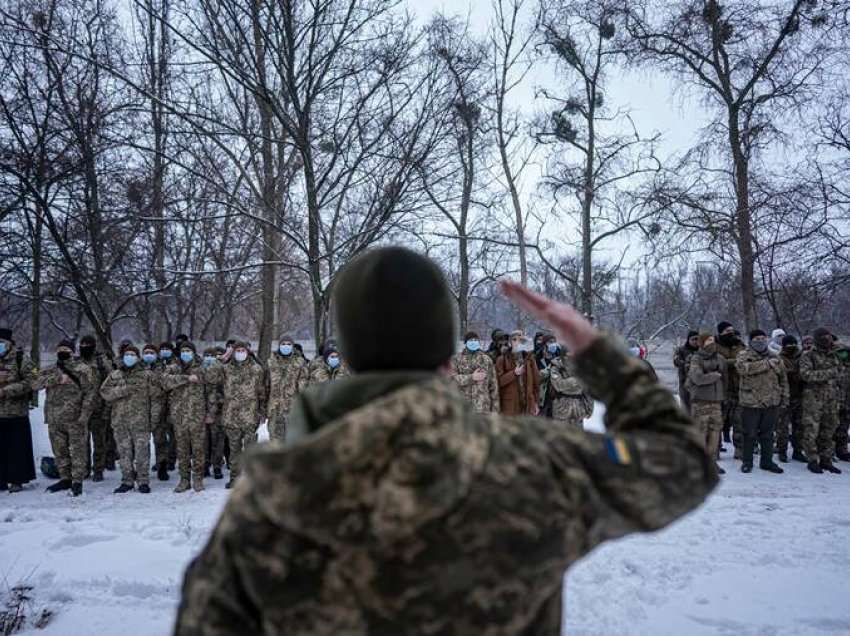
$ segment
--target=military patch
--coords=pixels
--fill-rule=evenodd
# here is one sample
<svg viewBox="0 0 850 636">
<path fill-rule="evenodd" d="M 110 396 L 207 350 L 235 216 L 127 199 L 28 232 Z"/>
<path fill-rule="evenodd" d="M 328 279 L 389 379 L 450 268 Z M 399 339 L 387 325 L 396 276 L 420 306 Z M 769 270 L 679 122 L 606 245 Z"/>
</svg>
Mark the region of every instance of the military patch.
<svg viewBox="0 0 850 636">
<path fill-rule="evenodd" d="M 619 437 L 606 437 L 605 442 L 607 453 L 611 461 L 620 465 L 629 465 L 632 460 L 631 454 L 625 441 Z"/>
</svg>

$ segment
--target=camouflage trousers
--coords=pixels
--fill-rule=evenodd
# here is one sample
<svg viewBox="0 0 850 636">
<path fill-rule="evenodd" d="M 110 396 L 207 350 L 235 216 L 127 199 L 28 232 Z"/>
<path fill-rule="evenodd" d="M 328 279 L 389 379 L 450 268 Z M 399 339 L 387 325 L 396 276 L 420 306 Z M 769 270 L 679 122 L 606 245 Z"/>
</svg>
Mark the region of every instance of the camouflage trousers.
<svg viewBox="0 0 850 636">
<path fill-rule="evenodd" d="M 122 422 L 113 422 L 113 426 L 120 456 L 120 466 L 122 474 L 122 484 L 133 486 L 135 480 L 140 485 L 150 483 L 150 441 L 151 437 L 150 426 L 147 422 L 130 424 Z"/>
<path fill-rule="evenodd" d="M 802 413 L 802 404 L 799 402 L 793 402 L 787 407 L 780 409 L 779 417 L 776 428 L 775 445 L 777 452 L 786 454 L 789 440 L 793 450 L 802 450 L 803 446 L 801 417 Z"/>
<path fill-rule="evenodd" d="M 158 466 L 165 464 L 172 467 L 176 462 L 177 458 L 177 441 L 175 432 L 175 428 L 171 419 L 168 415 L 163 414 L 158 422 L 154 426 L 152 431 L 153 435 L 155 454 L 155 462 Z"/>
<path fill-rule="evenodd" d="M 252 445 L 257 443 L 257 427 L 256 423 L 241 425 L 229 425 L 225 426 L 225 432 L 229 442 L 230 452 L 230 473 L 232 479 L 236 477 L 241 473 L 242 453 Z"/>
<path fill-rule="evenodd" d="M 93 413 L 88 423 L 87 454 L 91 452 L 91 459 L 87 463 L 87 467 L 90 463 L 95 472 L 103 472 L 106 464 L 107 446 L 107 421 L 104 411 Z"/>
<path fill-rule="evenodd" d="M 835 432 L 838 425 L 838 410 L 830 395 L 825 391 L 814 389 L 804 391 L 802 405 L 803 445 L 804 453 L 809 461 L 816 461 L 831 462 L 835 451 Z"/>
<path fill-rule="evenodd" d="M 724 424 L 722 403 L 718 402 L 700 401 L 693 401 L 691 404 L 691 412 L 694 422 L 700 433 L 700 439 L 704 440 L 706 453 L 713 458 L 717 458 L 719 452 L 720 440 Z"/>
<path fill-rule="evenodd" d="M 48 433 L 60 479 L 80 483 L 85 479 L 87 468 L 87 427 L 76 420 L 53 422 L 48 423 Z"/>
<path fill-rule="evenodd" d="M 570 397 L 562 396 L 557 398 L 553 401 L 552 408 L 552 419 L 556 421 L 579 429 L 583 429 L 583 420 L 592 414 L 593 406 L 592 402 L 582 397 Z"/>
<path fill-rule="evenodd" d="M 111 423 L 111 418 L 107 417 L 105 427 L 106 431 L 105 458 L 105 464 L 111 466 L 120 460 L 120 455 L 114 429 Z"/>
<path fill-rule="evenodd" d="M 276 417 L 268 419 L 269 440 L 278 440 L 282 442 L 286 441 L 288 417 L 288 413 L 277 415 Z"/>
<path fill-rule="evenodd" d="M 836 453 L 841 453 L 843 454 L 848 452 L 848 442 L 850 442 L 850 414 L 850 410 L 846 409 L 841 409 L 839 413 L 838 423 L 834 437 Z"/>
<path fill-rule="evenodd" d="M 206 455 L 206 426 L 204 422 L 204 417 L 184 417 L 176 421 L 174 425 L 174 432 L 176 443 L 177 466 L 181 480 L 189 480 L 191 475 L 192 480 L 199 481 L 203 479 Z"/>
<path fill-rule="evenodd" d="M 226 437 L 225 431 L 220 419 L 216 419 L 212 424 L 206 427 L 207 448 L 206 459 L 207 466 L 211 466 L 220 469 L 224 463 L 224 453 Z"/>
</svg>

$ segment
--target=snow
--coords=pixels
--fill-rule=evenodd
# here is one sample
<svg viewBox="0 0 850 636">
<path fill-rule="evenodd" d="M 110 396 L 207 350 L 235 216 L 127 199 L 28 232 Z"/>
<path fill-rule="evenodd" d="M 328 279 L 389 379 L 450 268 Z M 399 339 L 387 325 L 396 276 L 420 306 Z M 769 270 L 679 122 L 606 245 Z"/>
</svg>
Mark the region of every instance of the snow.
<svg viewBox="0 0 850 636">
<path fill-rule="evenodd" d="M 603 546 L 579 563 L 566 575 L 564 632 L 568 634 L 775 634 L 850 634 L 850 606 L 845 599 L 850 560 L 850 470 L 841 475 L 811 475 L 800 462 L 784 465 L 787 474 L 778 476 L 759 471 L 743 476 L 727 454 L 720 462 L 728 471 L 717 491 L 702 508 L 660 533 L 630 537 Z M 166 484 L 152 480 L 153 494 L 112 495 L 120 476 L 113 471 L 102 484 L 87 482 L 81 498 L 43 492 L 49 481 L 42 477 L 21 494 L 0 496 L 0 570 L 5 590 L 22 583 L 33 586 L 27 611 L 32 617 L 46 607 L 55 614 L 45 629 L 25 632 L 68 636 L 123 632 L 139 636 L 168 634 L 172 628 L 184 567 L 202 547 L 225 502 L 224 481 L 207 480 L 205 493 L 172 494 L 175 478 Z M 36 455 L 51 454 L 40 411 L 32 411 Z M 598 407 L 585 428 L 601 430 L 602 409 Z"/>
</svg>

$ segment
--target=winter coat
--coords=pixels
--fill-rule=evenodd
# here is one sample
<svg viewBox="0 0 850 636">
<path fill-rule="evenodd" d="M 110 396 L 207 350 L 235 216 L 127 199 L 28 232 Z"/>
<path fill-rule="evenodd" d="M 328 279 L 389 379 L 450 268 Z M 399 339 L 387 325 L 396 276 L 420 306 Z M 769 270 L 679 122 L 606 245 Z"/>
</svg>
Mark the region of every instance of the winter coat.
<svg viewBox="0 0 850 636">
<path fill-rule="evenodd" d="M 787 376 L 784 365 L 782 361 L 766 352 L 762 354 L 749 347 L 737 355 L 736 368 L 739 378 L 739 406 L 746 408 L 767 408 L 783 406 L 787 406 L 789 402 L 789 390 Z"/>
<path fill-rule="evenodd" d="M 525 354 L 520 358 L 525 370 L 522 376 L 516 376 L 517 358 L 512 352 L 498 357 L 495 368 L 499 384 L 500 412 L 506 415 L 520 415 L 531 414 L 538 403 L 540 381 L 540 377 L 536 362 L 532 354 Z"/>
<path fill-rule="evenodd" d="M 46 388 L 46 401 L 44 409 L 44 419 L 47 424 L 67 424 L 78 421 L 83 427 L 87 426 L 95 405 L 95 399 L 99 391 L 99 386 L 95 386 L 92 372 L 89 366 L 79 361 L 69 361 L 61 366 L 57 365 L 41 371 L 32 386 L 32 390 L 37 392 Z M 65 384 L 60 383 L 63 374 L 69 378 L 69 382 Z"/>
<path fill-rule="evenodd" d="M 478 413 L 499 412 L 500 408 L 498 379 L 496 375 L 495 365 L 488 354 L 482 351 L 472 352 L 465 348 L 451 359 L 450 377 L 456 382 L 461 392 L 474 406 Z M 481 382 L 476 382 L 473 378 L 473 374 L 480 369 L 486 373 L 486 379 Z"/>
<path fill-rule="evenodd" d="M 37 369 L 31 360 L 26 355 L 19 355 L 17 348 L 13 344 L 5 355 L 0 360 L 0 419 L 9 418 L 26 417 L 28 413 L 32 382 L 37 378 Z"/>
<path fill-rule="evenodd" d="M 267 361 L 266 388 L 268 397 L 267 404 L 267 416 L 271 422 L 278 417 L 289 413 L 295 395 L 304 389 L 309 383 L 308 365 L 304 358 L 294 352 L 287 356 L 275 352 Z"/>
<path fill-rule="evenodd" d="M 158 422 L 161 414 L 163 392 L 157 375 L 144 367 L 143 363 L 138 363 L 130 368 L 121 364 L 108 375 L 100 391 L 105 402 L 111 406 L 111 414 L 113 422 L 119 422 L 129 430 L 151 430 L 153 423 Z"/>
<path fill-rule="evenodd" d="M 701 349 L 690 357 L 686 384 L 686 388 L 690 395 L 692 402 L 723 402 L 725 399 L 728 374 L 726 359 L 717 353 L 709 354 Z"/>
</svg>

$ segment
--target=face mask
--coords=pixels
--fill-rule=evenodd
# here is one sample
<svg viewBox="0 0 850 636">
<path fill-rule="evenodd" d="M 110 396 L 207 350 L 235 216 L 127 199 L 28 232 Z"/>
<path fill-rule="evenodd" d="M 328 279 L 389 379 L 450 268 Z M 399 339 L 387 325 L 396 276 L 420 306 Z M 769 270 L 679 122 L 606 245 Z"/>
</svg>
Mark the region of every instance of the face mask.
<svg viewBox="0 0 850 636">
<path fill-rule="evenodd" d="M 832 349 L 833 341 L 830 335 L 825 337 L 816 339 L 816 343 L 818 348 L 822 350 L 827 350 Z"/>
<path fill-rule="evenodd" d="M 156 354 L 152 353 L 146 353 L 144 354 L 143 355 L 143 361 L 147 364 L 153 364 L 157 359 L 157 358 Z"/>
<path fill-rule="evenodd" d="M 216 357 L 212 356 L 205 356 L 203 361 L 204 367 L 209 367 L 214 364 L 217 360 Z"/>
<path fill-rule="evenodd" d="M 759 353 L 763 353 L 767 351 L 768 347 L 768 343 L 765 341 L 752 341 L 751 344 L 752 349 Z"/>
<path fill-rule="evenodd" d="M 716 343 L 711 343 L 713 344 L 706 345 L 702 348 L 707 354 L 712 355 L 717 352 L 717 347 Z"/>
<path fill-rule="evenodd" d="M 248 356 L 247 352 L 243 351 L 238 351 L 234 353 L 234 357 L 236 361 L 240 362 L 244 362 L 247 358 Z"/>
<path fill-rule="evenodd" d="M 527 353 L 533 351 L 533 346 L 530 342 L 526 341 L 521 341 L 520 343 L 514 346 L 514 350 L 521 352 Z"/>
<path fill-rule="evenodd" d="M 783 352 L 787 355 L 792 355 L 796 354 L 798 350 L 798 346 L 794 345 L 791 345 L 783 347 Z"/>
<path fill-rule="evenodd" d="M 629 351 L 629 354 L 633 357 L 639 357 L 640 355 L 640 348 L 638 347 L 630 347 L 628 351 Z"/>
<path fill-rule="evenodd" d="M 547 349 L 550 354 L 554 354 L 558 352 L 558 347 L 557 343 L 548 343 L 547 345 Z"/>
<path fill-rule="evenodd" d="M 194 354 L 190 351 L 182 351 L 180 355 L 180 357 L 181 361 L 188 364 L 189 363 L 194 360 Z"/>
<path fill-rule="evenodd" d="M 287 356 L 291 355 L 293 350 L 293 346 L 288 344 L 284 344 L 286 345 L 280 345 L 279 347 L 279 351 L 283 356 Z"/>
<path fill-rule="evenodd" d="M 7 344 L 4 342 L 0 342 L 0 357 L 5 356 L 8 350 L 7 348 Z"/>
<path fill-rule="evenodd" d="M 329 358 L 328 359 L 328 365 L 333 369 L 337 368 L 339 366 L 340 362 L 339 358 L 337 357 L 331 357 Z"/>
<path fill-rule="evenodd" d="M 168 349 L 161 349 L 160 352 L 160 357 L 164 359 L 170 359 L 172 356 L 172 351 Z"/>
<path fill-rule="evenodd" d="M 718 337 L 718 341 L 724 346 L 731 347 L 736 343 L 736 336 L 733 334 L 723 334 Z"/>
<path fill-rule="evenodd" d="M 65 351 L 61 351 L 57 352 L 57 359 L 60 361 L 67 361 L 71 359 L 71 352 Z"/>
<path fill-rule="evenodd" d="M 136 364 L 138 360 L 138 356 L 134 354 L 124 354 L 122 360 L 124 365 L 128 368 L 132 368 Z"/>
<path fill-rule="evenodd" d="M 95 347 L 91 345 L 84 345 L 80 347 L 80 356 L 85 359 L 89 359 L 94 355 L 95 351 Z"/>
<path fill-rule="evenodd" d="M 480 350 L 480 340 L 470 340 L 466 342 L 467 349 L 471 352 L 476 352 Z"/>
</svg>

